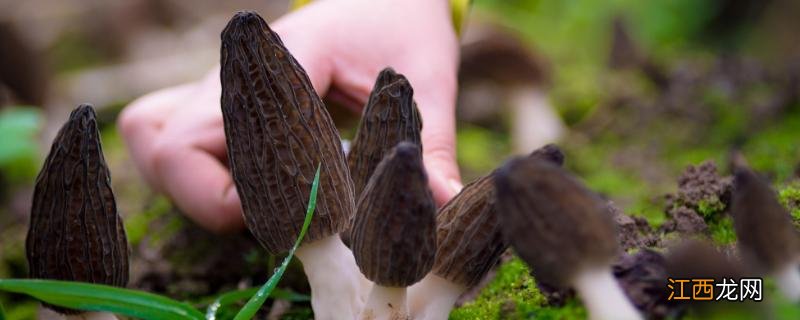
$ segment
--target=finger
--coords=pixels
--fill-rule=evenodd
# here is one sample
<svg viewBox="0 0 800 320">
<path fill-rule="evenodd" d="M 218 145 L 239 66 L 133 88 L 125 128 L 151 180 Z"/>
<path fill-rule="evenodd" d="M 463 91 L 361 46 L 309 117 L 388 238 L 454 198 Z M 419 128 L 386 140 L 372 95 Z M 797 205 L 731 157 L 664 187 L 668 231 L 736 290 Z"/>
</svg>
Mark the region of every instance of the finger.
<svg viewBox="0 0 800 320">
<path fill-rule="evenodd" d="M 316 2 L 305 6 L 301 9 L 283 17 L 274 22 L 271 26 L 280 37 L 286 47 L 306 72 L 316 92 L 321 96 L 325 96 L 331 84 L 332 66 L 328 49 L 330 46 L 329 37 L 325 36 L 323 21 L 327 19 L 330 14 L 325 12 Z"/>
<path fill-rule="evenodd" d="M 152 166 L 150 165 L 154 148 L 154 144 L 164 125 L 164 121 L 182 104 L 181 100 L 196 88 L 196 84 L 187 84 L 158 91 L 139 98 L 126 107 L 118 117 L 118 129 L 128 148 L 135 165 L 144 178 L 150 185 L 154 185 L 157 179 L 154 175 Z"/>
<path fill-rule="evenodd" d="M 421 135 L 425 165 L 429 173 L 430 186 L 435 200 L 440 207 L 459 192 L 462 187 L 460 175 L 456 159 L 456 134 L 455 107 L 457 80 L 456 72 L 458 60 L 457 45 L 454 39 L 452 43 L 442 44 L 444 47 L 439 55 L 433 56 L 415 56 L 407 61 L 408 71 L 406 75 L 414 89 L 414 96 L 419 108 L 423 123 Z M 431 65 L 437 68 L 423 67 Z"/>
<path fill-rule="evenodd" d="M 239 198 L 228 170 L 215 156 L 197 147 L 191 146 L 181 146 L 175 147 L 166 140 L 162 140 L 155 153 L 154 163 L 155 171 L 159 176 L 165 192 L 181 210 L 195 222 L 211 231 L 220 233 L 238 230 L 244 226 Z"/>
</svg>

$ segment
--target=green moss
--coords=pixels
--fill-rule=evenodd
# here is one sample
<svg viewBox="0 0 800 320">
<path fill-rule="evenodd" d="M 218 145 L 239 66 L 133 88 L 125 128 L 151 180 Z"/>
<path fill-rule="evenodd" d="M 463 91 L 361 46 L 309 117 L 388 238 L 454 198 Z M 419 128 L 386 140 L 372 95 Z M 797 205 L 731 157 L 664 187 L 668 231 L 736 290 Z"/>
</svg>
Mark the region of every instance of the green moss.
<svg viewBox="0 0 800 320">
<path fill-rule="evenodd" d="M 789 210 L 791 214 L 795 220 L 800 220 L 800 185 L 796 184 L 797 185 L 790 185 L 785 187 L 778 192 L 779 198 L 780 203 Z"/>
<path fill-rule="evenodd" d="M 450 316 L 451 320 L 484 319 L 513 319 L 520 318 L 523 313 L 538 309 L 547 302 L 545 298 L 538 290 L 536 284 L 527 267 L 520 259 L 516 258 L 499 267 L 496 276 L 490 284 L 482 290 L 477 299 L 453 311 Z"/>
<path fill-rule="evenodd" d="M 538 290 L 535 280 L 530 274 L 528 267 L 519 258 L 515 258 L 498 268 L 497 274 L 490 284 L 482 290 L 476 299 L 454 310 L 450 315 L 450 320 L 485 319 L 577 319 L 586 318 L 585 309 L 576 301 L 570 301 L 563 307 L 552 307 L 546 306 L 546 299 Z"/>
<path fill-rule="evenodd" d="M 735 243 L 737 239 L 732 220 L 729 216 L 723 216 L 714 223 L 709 223 L 709 230 L 711 234 L 712 240 L 716 243 L 721 245 L 725 245 Z"/>
</svg>

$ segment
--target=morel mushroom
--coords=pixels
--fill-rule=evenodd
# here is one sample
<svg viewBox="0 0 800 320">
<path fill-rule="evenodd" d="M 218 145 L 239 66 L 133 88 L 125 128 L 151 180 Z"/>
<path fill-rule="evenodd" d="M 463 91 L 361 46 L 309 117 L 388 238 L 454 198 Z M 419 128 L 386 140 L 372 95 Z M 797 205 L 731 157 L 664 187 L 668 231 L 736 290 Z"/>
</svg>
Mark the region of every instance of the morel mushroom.
<svg viewBox="0 0 800 320">
<path fill-rule="evenodd" d="M 378 164 L 390 150 L 400 142 L 405 141 L 411 142 L 421 147 L 421 141 L 420 134 L 422 126 L 422 122 L 419 112 L 413 99 L 413 89 L 407 79 L 388 67 L 381 71 L 377 78 L 367 103 L 347 157 L 348 166 L 353 180 L 355 199 L 359 197 Z M 341 236 L 344 242 L 349 245 L 349 231 L 344 231 Z"/>
<path fill-rule="evenodd" d="M 356 261 L 362 272 L 374 283 L 361 316 L 362 319 L 405 319 L 409 317 L 406 305 L 406 288 L 422 279 L 431 270 L 436 252 L 436 208 L 429 188 L 420 150 L 416 144 L 402 141 L 380 163 L 365 188 L 359 200 L 352 230 L 352 247 Z"/>
<path fill-rule="evenodd" d="M 356 135 L 352 142 L 350 151 L 347 156 L 348 165 L 351 173 L 356 197 L 360 195 L 378 164 L 393 147 L 403 141 L 409 141 L 421 147 L 420 131 L 423 125 L 416 104 L 413 99 L 413 89 L 407 79 L 390 68 L 386 68 L 379 74 L 360 121 Z"/>
<path fill-rule="evenodd" d="M 800 242 L 797 232 L 794 228 L 790 214 L 778 201 L 775 194 L 766 181 L 742 163 L 734 166 L 734 185 L 732 207 L 732 214 L 738 241 L 738 247 L 745 262 L 753 269 L 774 276 L 779 288 L 785 296 L 793 301 L 800 301 Z"/>
<path fill-rule="evenodd" d="M 617 236 L 613 220 L 607 212 L 606 203 L 558 166 L 537 159 L 518 158 L 510 161 L 497 171 L 495 181 L 497 196 L 497 210 L 500 215 L 503 232 L 517 253 L 532 269 L 533 275 L 539 280 L 549 284 L 574 287 L 582 299 L 593 319 L 637 319 L 641 317 L 616 282 L 611 272 L 611 265 L 618 252 Z"/>
<path fill-rule="evenodd" d="M 26 252 L 31 278 L 87 282 L 123 287 L 127 285 L 129 273 L 127 240 L 111 187 L 110 176 L 103 154 L 94 110 L 90 105 L 84 104 L 75 109 L 54 140 L 52 147 L 36 180 L 26 245 Z M 55 306 L 45 305 L 58 313 L 73 315 L 81 312 Z M 114 318 L 110 314 L 94 313 L 83 313 L 81 317 L 102 318 Z"/>
<path fill-rule="evenodd" d="M 476 285 L 497 262 L 508 246 L 503 237 L 495 209 L 494 172 L 467 184 L 461 192 L 442 207 L 437 215 L 437 254 L 432 273 L 410 289 L 410 308 L 414 316 L 421 319 L 442 319 L 446 318 L 458 297 L 467 289 Z M 564 155 L 557 146 L 551 144 L 538 149 L 531 153 L 529 157 L 551 162 L 556 165 L 563 165 Z"/>
<path fill-rule="evenodd" d="M 363 304 L 360 287 L 369 283 L 359 272 L 352 254 L 341 241 L 338 234 L 347 227 L 354 208 L 353 188 L 338 133 L 320 98 L 314 90 L 306 73 L 285 47 L 278 36 L 257 13 L 241 11 L 232 18 L 222 33 L 221 64 L 222 108 L 230 168 L 241 202 L 246 226 L 271 254 L 285 253 L 291 248 L 302 226 L 310 191 L 317 165 L 321 163 L 320 186 L 315 214 L 303 243 L 296 253 L 303 265 L 312 290 L 312 305 L 317 318 L 354 319 Z"/>
</svg>

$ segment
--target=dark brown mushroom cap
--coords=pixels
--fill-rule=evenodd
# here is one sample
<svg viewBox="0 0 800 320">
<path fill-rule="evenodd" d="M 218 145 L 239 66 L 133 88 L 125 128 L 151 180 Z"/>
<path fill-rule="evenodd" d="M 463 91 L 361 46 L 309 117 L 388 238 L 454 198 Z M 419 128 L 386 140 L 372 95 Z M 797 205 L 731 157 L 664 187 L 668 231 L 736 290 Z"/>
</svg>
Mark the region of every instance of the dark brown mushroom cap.
<svg viewBox="0 0 800 320">
<path fill-rule="evenodd" d="M 346 228 L 354 207 L 353 189 L 338 134 L 329 115 L 304 70 L 287 50 L 280 39 L 255 12 L 239 12 L 232 18 L 222 33 L 221 66 L 222 97 L 221 102 L 231 171 L 242 205 L 246 225 L 265 248 L 273 254 L 289 251 L 301 229 L 317 165 L 321 163 L 321 175 L 316 211 L 305 240 L 309 242 L 335 234 Z"/>
<path fill-rule="evenodd" d="M 125 287 L 129 278 L 128 255 L 128 246 L 122 222 L 118 212 L 110 181 L 110 174 L 103 156 L 95 113 L 91 106 L 84 104 L 75 109 L 54 140 L 52 147 L 36 180 L 26 245 L 26 251 L 31 278 L 77 281 Z M 56 307 L 52 309 L 64 313 L 74 313 L 75 311 Z"/>
<path fill-rule="evenodd" d="M 366 106 L 350 150 L 347 159 L 353 182 L 356 198 L 360 195 L 378 164 L 383 158 L 394 146 L 403 141 L 409 141 L 422 147 L 420 133 L 422 126 L 422 121 L 413 98 L 413 89 L 407 79 L 390 68 L 386 68 L 379 74 Z"/>
<path fill-rule="evenodd" d="M 434 274 L 459 284 L 469 287 L 475 286 L 497 262 L 508 246 L 502 234 L 495 207 L 494 172 L 465 185 L 462 191 L 441 208 L 437 216 L 437 239 L 438 243 L 436 261 L 433 268 Z M 550 144 L 534 151 L 529 157 L 552 162 L 557 165 L 563 165 L 564 155 L 557 146 Z"/>
<path fill-rule="evenodd" d="M 573 277 L 584 268 L 606 265 L 610 265 L 618 251 L 617 236 L 614 223 L 611 216 L 607 212 L 605 201 L 586 188 L 577 180 L 561 168 L 548 162 L 530 158 L 516 158 L 508 162 L 496 172 L 495 182 L 497 197 L 497 208 L 504 234 L 521 258 L 529 264 L 535 277 L 544 282 L 556 285 L 570 285 Z"/>
<path fill-rule="evenodd" d="M 724 277 L 729 278 L 739 278 L 745 276 L 738 261 L 727 256 L 708 242 L 694 239 L 684 241 L 674 248 L 670 248 L 665 257 L 667 275 L 673 278 L 709 278 L 720 279 Z"/>
<path fill-rule="evenodd" d="M 381 161 L 359 200 L 352 230 L 352 249 L 356 262 L 364 275 L 378 285 L 394 287 L 406 287 L 421 280 L 430 270 L 434 261 L 436 250 L 436 208 L 430 191 L 419 147 L 411 143 L 405 142 L 399 144 Z"/>
<path fill-rule="evenodd" d="M 765 180 L 747 167 L 740 166 L 735 169 L 732 208 L 732 213 L 739 246 L 742 256 L 749 265 L 766 272 L 772 271 L 797 258 L 800 253 L 800 240 L 797 232 L 794 228 L 789 212 L 778 202 L 774 192 Z"/>
</svg>

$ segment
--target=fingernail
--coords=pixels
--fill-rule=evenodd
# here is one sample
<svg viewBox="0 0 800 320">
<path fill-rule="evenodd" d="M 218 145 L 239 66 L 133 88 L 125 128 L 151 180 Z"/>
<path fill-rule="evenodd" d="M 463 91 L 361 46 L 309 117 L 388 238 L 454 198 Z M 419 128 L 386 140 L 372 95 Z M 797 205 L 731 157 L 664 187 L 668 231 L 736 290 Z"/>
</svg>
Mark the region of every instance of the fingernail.
<svg viewBox="0 0 800 320">
<path fill-rule="evenodd" d="M 450 179 L 448 182 L 455 193 L 456 193 L 460 192 L 463 188 L 463 184 L 457 180 L 453 179 Z"/>
</svg>

